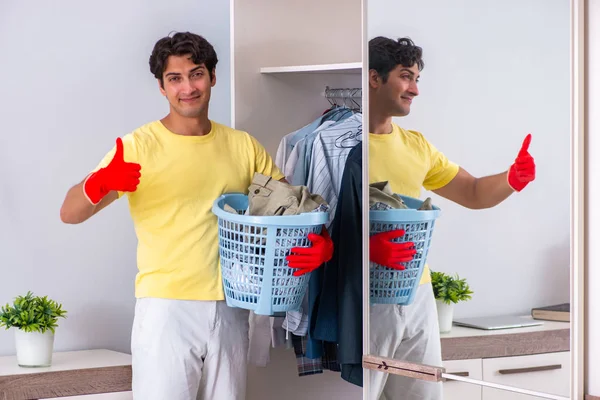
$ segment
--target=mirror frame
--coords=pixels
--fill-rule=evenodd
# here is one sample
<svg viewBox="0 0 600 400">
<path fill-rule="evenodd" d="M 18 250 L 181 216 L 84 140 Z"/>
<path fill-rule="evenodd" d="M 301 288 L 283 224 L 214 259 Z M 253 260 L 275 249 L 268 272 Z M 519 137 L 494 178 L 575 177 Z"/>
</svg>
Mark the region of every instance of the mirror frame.
<svg viewBox="0 0 600 400">
<path fill-rule="evenodd" d="M 584 321 L 585 237 L 585 76 L 585 0 L 570 0 L 570 151 L 571 155 L 570 210 L 570 301 L 571 307 L 570 330 L 570 398 L 580 400 L 584 399 L 585 348 Z M 370 321 L 369 310 L 369 241 L 364 239 L 369 237 L 369 209 L 363 206 L 369 202 L 368 186 L 363 183 L 369 181 L 369 172 L 368 135 L 363 135 L 363 144 L 363 161 L 362 176 L 363 180 L 362 195 L 363 208 L 362 212 L 363 242 L 363 355 L 369 355 L 369 325 Z M 363 109 L 363 126 L 369 126 L 368 103 L 369 99 L 368 94 L 368 0 L 361 0 L 362 14 L 361 26 L 362 36 L 362 81 L 363 89 L 362 93 Z M 368 400 L 370 370 L 363 368 L 363 399 Z"/>
<path fill-rule="evenodd" d="M 370 355 L 370 336 L 369 332 L 370 320 L 370 310 L 369 267 L 370 263 L 369 258 L 369 240 L 364 240 L 370 236 L 369 221 L 369 209 L 363 205 L 369 204 L 369 194 L 368 185 L 363 184 L 369 181 L 369 159 L 368 132 L 365 136 L 363 128 L 363 138 L 362 155 L 363 159 L 362 170 L 362 246 L 362 265 L 363 269 L 362 278 L 363 299 L 362 312 L 363 355 Z M 368 6 L 369 0 L 361 0 L 362 16 L 361 14 L 362 62 L 362 77 L 363 127 L 369 127 L 369 60 L 368 55 L 369 51 L 368 16 Z M 370 370 L 363 367 L 363 400 L 369 400 L 370 386 Z"/>
<path fill-rule="evenodd" d="M 584 314 L 585 301 L 584 294 L 585 262 L 585 121 L 585 0 L 570 0 L 570 43 L 571 115 L 571 218 L 570 291 L 571 314 L 570 323 L 571 389 L 570 398 L 575 399 L 584 399 L 584 363 L 585 359 Z"/>
</svg>

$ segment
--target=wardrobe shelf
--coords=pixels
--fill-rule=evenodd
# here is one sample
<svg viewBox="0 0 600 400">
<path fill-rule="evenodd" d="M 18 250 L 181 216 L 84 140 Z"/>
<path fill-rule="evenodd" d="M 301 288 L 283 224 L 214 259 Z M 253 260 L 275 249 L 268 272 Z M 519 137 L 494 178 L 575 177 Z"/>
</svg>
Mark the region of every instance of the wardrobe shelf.
<svg viewBox="0 0 600 400">
<path fill-rule="evenodd" d="M 350 63 L 339 63 L 331 64 L 309 65 L 288 66 L 274 67 L 264 67 L 260 69 L 261 74 L 295 73 L 325 73 L 348 74 L 360 74 L 362 69 L 362 62 L 352 62 Z"/>
</svg>

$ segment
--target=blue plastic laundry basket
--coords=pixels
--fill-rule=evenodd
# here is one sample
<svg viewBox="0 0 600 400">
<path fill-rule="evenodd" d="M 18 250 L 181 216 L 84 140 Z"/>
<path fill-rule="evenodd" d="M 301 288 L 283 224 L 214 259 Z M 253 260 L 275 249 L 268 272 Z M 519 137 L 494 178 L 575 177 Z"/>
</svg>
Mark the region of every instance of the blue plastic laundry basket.
<svg viewBox="0 0 600 400">
<path fill-rule="evenodd" d="M 282 312 L 299 310 L 308 286 L 309 274 L 298 277 L 292 275 L 295 269 L 289 267 L 286 258 L 293 247 L 308 247 L 312 244 L 307 238 L 309 233 L 320 233 L 323 225 L 329 220 L 329 212 L 314 212 L 285 216 L 254 216 L 242 215 L 248 207 L 248 197 L 243 194 L 224 194 L 214 202 L 212 210 L 218 219 L 219 249 L 223 285 L 228 306 L 252 310 L 259 315 L 271 315 Z M 236 210 L 237 214 L 224 210 L 226 204 Z"/>
<path fill-rule="evenodd" d="M 392 240 L 397 243 L 408 242 L 414 242 L 417 253 L 411 262 L 403 263 L 405 270 L 396 270 L 370 262 L 370 296 L 371 304 L 389 304 L 408 305 L 412 303 L 423 272 L 431 242 L 435 222 L 442 211 L 434 205 L 432 210 L 418 210 L 423 201 L 407 196 L 400 196 L 409 209 L 370 210 L 370 235 L 374 234 L 399 229 L 405 230 L 405 236 Z"/>
</svg>

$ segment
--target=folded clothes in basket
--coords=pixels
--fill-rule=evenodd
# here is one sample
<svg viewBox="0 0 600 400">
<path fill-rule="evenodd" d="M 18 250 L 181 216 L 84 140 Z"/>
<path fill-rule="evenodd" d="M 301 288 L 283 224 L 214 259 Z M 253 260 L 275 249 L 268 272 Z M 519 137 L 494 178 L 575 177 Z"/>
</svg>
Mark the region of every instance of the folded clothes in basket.
<svg viewBox="0 0 600 400">
<path fill-rule="evenodd" d="M 310 193 L 306 186 L 293 186 L 287 183 L 275 180 L 268 176 L 256 172 L 248 189 L 248 209 L 242 214 L 257 216 L 272 216 L 295 215 L 307 212 L 323 212 L 329 210 L 329 206 L 325 200 L 319 195 Z M 235 210 L 226 203 L 225 210 L 234 213 L 239 213 L 239 210 Z"/>
<path fill-rule="evenodd" d="M 409 209 L 409 207 L 405 204 L 400 195 L 393 193 L 391 187 L 387 181 L 372 183 L 369 187 L 369 205 L 371 210 Z M 417 210 L 432 210 L 432 200 L 428 197 Z"/>
<path fill-rule="evenodd" d="M 295 215 L 306 212 L 311 212 L 318 209 L 322 206 L 328 206 L 325 200 L 319 195 L 310 193 L 306 186 L 293 186 L 287 183 L 275 180 L 270 177 L 255 172 L 252 183 L 249 188 L 249 215 L 273 216 L 282 215 Z"/>
<path fill-rule="evenodd" d="M 249 204 L 247 210 L 236 210 L 226 204 L 224 210 L 236 214 L 260 216 L 286 216 L 309 212 L 325 212 L 329 211 L 329 206 L 321 196 L 309 193 L 307 186 L 295 186 L 275 180 L 270 177 L 256 173 L 249 188 L 248 200 Z M 240 240 L 229 242 L 231 252 L 237 254 L 234 259 L 233 272 L 237 277 L 244 276 L 243 282 L 237 279 L 236 285 L 243 285 L 236 289 L 242 292 L 259 294 L 263 275 L 261 271 L 264 265 L 264 260 L 267 228 L 255 226 L 246 226 L 240 229 Z M 310 245 L 307 236 L 311 232 L 310 228 L 277 228 L 276 236 L 274 266 L 273 274 L 275 281 L 273 286 L 277 287 L 275 295 L 288 295 L 287 291 L 291 285 L 287 284 L 287 280 L 299 278 L 292 276 L 289 269 L 282 268 L 285 258 L 293 247 Z"/>
</svg>

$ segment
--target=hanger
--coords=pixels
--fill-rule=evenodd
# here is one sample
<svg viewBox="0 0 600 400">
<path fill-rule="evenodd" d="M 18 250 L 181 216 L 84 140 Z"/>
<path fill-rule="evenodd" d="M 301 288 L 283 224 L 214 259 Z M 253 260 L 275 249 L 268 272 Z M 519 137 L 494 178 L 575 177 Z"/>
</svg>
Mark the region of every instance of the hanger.
<svg viewBox="0 0 600 400">
<path fill-rule="evenodd" d="M 354 143 L 350 144 L 346 144 L 346 142 L 354 140 L 362 134 L 362 125 L 361 125 L 355 130 L 349 130 L 344 133 L 337 138 L 335 142 L 335 146 L 339 148 L 353 148 L 356 144 Z"/>
<path fill-rule="evenodd" d="M 356 112 L 360 112 L 362 108 L 360 103 L 356 99 L 362 98 L 362 88 L 339 88 L 333 89 L 328 86 L 326 86 L 324 95 L 328 101 L 332 106 L 336 105 Z"/>
</svg>

